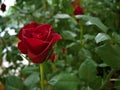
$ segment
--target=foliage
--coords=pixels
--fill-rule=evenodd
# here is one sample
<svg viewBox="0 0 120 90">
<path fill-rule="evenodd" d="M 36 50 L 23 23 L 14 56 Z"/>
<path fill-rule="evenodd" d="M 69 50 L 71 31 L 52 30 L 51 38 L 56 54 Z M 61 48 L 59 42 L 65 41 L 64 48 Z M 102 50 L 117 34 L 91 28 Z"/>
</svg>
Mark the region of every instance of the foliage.
<svg viewBox="0 0 120 90">
<path fill-rule="evenodd" d="M 73 8 L 71 5 L 71 0 L 16 0 L 16 4 L 10 7 L 8 11 L 6 16 L 0 16 L 0 81 L 4 86 L 6 90 L 40 90 L 39 85 L 39 70 L 38 66 L 30 62 L 26 65 L 23 63 L 25 58 L 29 61 L 27 56 L 21 54 L 18 50 L 17 46 L 18 40 L 17 35 L 20 29 L 26 24 L 31 23 L 29 22 L 47 23 L 53 26 L 54 30 L 64 38 L 54 46 L 54 51 L 57 55 L 56 61 L 53 63 L 49 60 L 44 63 L 45 78 L 44 82 L 45 90 L 98 90 L 103 85 L 103 81 L 105 81 L 108 76 L 107 76 L 112 69 L 116 71 L 112 75 L 107 81 L 108 81 L 105 86 L 103 90 L 112 90 L 114 87 L 117 90 L 119 90 L 120 84 L 119 79 L 120 81 L 120 62 L 120 32 L 120 0 L 79 0 L 84 9 L 84 15 L 80 15 L 74 16 L 73 13 Z M 66 48 L 66 53 L 62 53 L 62 48 Z M 15 34 L 11 36 L 10 32 L 15 30 Z M 83 27 L 82 38 L 81 35 L 81 27 Z M 80 23 L 77 22 L 76 19 L 80 19 Z M 5 66 L 6 61 L 8 64 L 8 66 Z"/>
</svg>

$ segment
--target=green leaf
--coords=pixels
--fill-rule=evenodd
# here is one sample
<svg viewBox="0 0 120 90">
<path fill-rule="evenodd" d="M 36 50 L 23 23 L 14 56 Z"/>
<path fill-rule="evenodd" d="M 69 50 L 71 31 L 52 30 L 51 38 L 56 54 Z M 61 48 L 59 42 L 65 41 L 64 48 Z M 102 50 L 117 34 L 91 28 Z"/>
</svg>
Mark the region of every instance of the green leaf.
<svg viewBox="0 0 120 90">
<path fill-rule="evenodd" d="M 120 43 L 120 36 L 117 32 L 113 32 L 112 34 L 112 38 L 117 42 Z"/>
<path fill-rule="evenodd" d="M 102 83 L 102 79 L 99 77 L 95 77 L 94 81 L 93 81 L 88 85 L 94 90 L 99 90 L 99 86 L 100 87 Z"/>
<path fill-rule="evenodd" d="M 81 49 L 78 54 L 80 55 L 78 56 L 82 59 L 80 60 L 84 60 L 88 58 L 91 58 L 92 56 L 89 50 L 85 49 L 86 48 L 81 48 Z"/>
<path fill-rule="evenodd" d="M 84 87 L 83 87 L 79 90 L 94 90 L 92 89 L 88 86 Z"/>
<path fill-rule="evenodd" d="M 79 71 L 79 75 L 80 79 L 84 81 L 89 84 L 91 82 L 95 79 L 97 71 L 96 70 L 96 63 L 91 59 L 86 59 L 80 66 Z"/>
<path fill-rule="evenodd" d="M 23 72 L 21 73 L 27 75 L 33 73 L 34 72 L 38 72 L 39 68 L 36 66 L 28 66 L 24 68 L 23 68 L 21 72 Z"/>
<path fill-rule="evenodd" d="M 31 88 L 33 89 L 29 89 L 32 90 L 40 90 L 40 88 L 36 87 Z"/>
<path fill-rule="evenodd" d="M 69 73 L 61 73 L 61 74 L 54 76 L 49 82 L 49 84 L 53 85 L 57 90 L 77 90 L 77 85 L 78 87 L 79 82 L 78 78 L 74 75 L 72 75 Z"/>
<path fill-rule="evenodd" d="M 70 31 L 63 31 L 62 34 L 63 38 L 67 40 L 74 40 L 77 35 L 74 33 Z"/>
<path fill-rule="evenodd" d="M 117 45 L 106 44 L 102 46 L 101 46 L 97 48 L 96 47 L 96 52 L 101 58 L 104 62 L 110 66 L 115 69 L 120 69 L 120 47 Z"/>
<path fill-rule="evenodd" d="M 37 86 L 39 82 L 40 78 L 39 80 L 39 73 L 33 73 L 25 79 L 24 84 L 24 85 L 28 87 L 29 89 L 30 90 L 33 88 L 35 87 L 33 86 Z"/>
<path fill-rule="evenodd" d="M 83 37 L 86 39 L 84 40 L 93 40 L 95 36 L 87 34 L 86 33 Z"/>
<path fill-rule="evenodd" d="M 67 14 L 57 14 L 53 17 L 59 19 L 67 19 L 71 17 Z"/>
<path fill-rule="evenodd" d="M 108 28 L 103 24 L 99 18 L 86 15 L 77 15 L 76 18 L 80 18 L 87 21 L 87 25 L 95 25 L 99 28 L 104 32 L 107 32 Z"/>
<path fill-rule="evenodd" d="M 20 55 L 16 55 L 15 59 L 18 60 L 22 61 L 23 59 Z"/>
<path fill-rule="evenodd" d="M 5 90 L 24 90 L 24 84 L 23 84 L 21 79 L 18 77 L 14 76 L 10 76 L 6 78 L 5 85 Z"/>
<path fill-rule="evenodd" d="M 99 64 L 98 66 L 103 68 L 109 66 L 107 64 L 103 63 Z"/>
<path fill-rule="evenodd" d="M 103 41 L 111 39 L 110 38 L 107 34 L 103 33 L 98 33 L 96 37 L 95 38 L 96 43 L 102 42 Z"/>
</svg>

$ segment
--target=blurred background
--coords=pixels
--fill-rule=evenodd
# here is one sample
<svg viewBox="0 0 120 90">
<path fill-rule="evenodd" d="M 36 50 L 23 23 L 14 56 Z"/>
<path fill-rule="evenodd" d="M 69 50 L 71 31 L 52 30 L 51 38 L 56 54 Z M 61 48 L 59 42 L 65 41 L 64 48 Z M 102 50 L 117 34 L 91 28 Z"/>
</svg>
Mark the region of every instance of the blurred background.
<svg viewBox="0 0 120 90">
<path fill-rule="evenodd" d="M 53 26 L 54 30 L 64 38 L 54 46 L 54 53 L 56 53 L 55 63 L 53 63 L 49 60 L 44 63 L 45 78 L 45 90 L 98 90 L 106 76 L 110 72 L 112 68 L 116 68 L 116 73 L 114 73 L 110 82 L 106 86 L 104 90 L 120 90 L 120 72 L 119 74 L 120 66 L 119 68 L 120 62 L 119 58 L 120 54 L 119 48 L 120 44 L 120 0 L 0 0 L 0 4 L 1 8 L 0 13 L 0 90 L 40 90 L 39 85 L 39 67 L 31 62 L 27 61 L 28 57 L 20 52 L 17 47 L 19 40 L 17 36 L 20 29 L 25 25 L 32 22 L 43 23 L 47 23 Z M 77 21 L 75 16 L 73 12 L 75 8 L 75 5 L 81 6 L 83 8 L 84 14 L 77 18 L 82 22 L 82 26 L 80 27 L 79 21 Z M 82 39 L 80 37 L 80 31 L 81 27 L 83 30 L 82 35 Z M 103 48 L 99 48 L 100 46 L 109 44 Z M 109 49 L 115 46 L 110 45 L 117 45 L 117 48 Z M 103 55 L 102 56 L 101 52 L 106 54 Z M 82 40 L 82 45 L 80 45 L 81 40 Z M 106 57 L 107 55 L 112 57 Z M 114 52 L 110 52 L 113 50 Z M 97 48 L 97 53 L 96 51 Z"/>
</svg>

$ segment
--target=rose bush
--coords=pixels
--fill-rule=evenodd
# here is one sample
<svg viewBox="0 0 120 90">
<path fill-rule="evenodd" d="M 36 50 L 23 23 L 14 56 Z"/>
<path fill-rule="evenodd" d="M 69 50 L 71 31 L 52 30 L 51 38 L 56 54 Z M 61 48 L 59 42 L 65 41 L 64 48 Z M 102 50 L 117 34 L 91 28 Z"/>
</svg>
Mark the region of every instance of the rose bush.
<svg viewBox="0 0 120 90">
<path fill-rule="evenodd" d="M 47 59 L 49 53 L 52 49 L 52 46 L 59 40 L 63 38 L 58 34 L 54 32 L 52 26 L 51 26 L 47 24 L 39 24 L 34 22 L 29 24 L 28 24 L 23 27 L 18 34 L 18 38 L 21 40 L 18 44 L 18 48 L 23 54 L 27 54 L 31 61 L 38 64 L 39 63 L 41 63 Z"/>
</svg>

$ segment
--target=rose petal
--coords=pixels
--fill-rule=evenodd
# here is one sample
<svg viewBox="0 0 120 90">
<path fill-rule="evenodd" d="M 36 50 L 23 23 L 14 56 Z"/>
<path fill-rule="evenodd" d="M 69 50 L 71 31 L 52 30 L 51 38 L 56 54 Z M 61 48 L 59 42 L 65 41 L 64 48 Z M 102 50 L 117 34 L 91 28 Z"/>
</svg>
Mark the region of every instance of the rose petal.
<svg viewBox="0 0 120 90">
<path fill-rule="evenodd" d="M 62 38 L 59 34 L 55 33 L 54 32 L 53 39 L 53 44 L 59 40 L 63 39 Z"/>
<path fill-rule="evenodd" d="M 22 39 L 22 29 L 21 29 L 18 34 L 18 37 L 21 41 Z"/>
<path fill-rule="evenodd" d="M 74 10 L 73 14 L 74 12 L 74 15 L 83 15 L 84 14 L 83 9 L 81 6 L 77 6 Z"/>
<path fill-rule="evenodd" d="M 35 30 L 35 32 L 40 33 L 48 32 L 49 30 L 53 31 L 52 26 L 51 26 L 48 24 L 42 24 L 38 26 L 37 27 Z"/>
<path fill-rule="evenodd" d="M 22 34 L 23 35 L 22 38 L 28 37 L 29 38 L 33 38 L 32 33 L 34 32 L 34 28 L 30 28 L 28 29 L 23 29 Z"/>
<path fill-rule="evenodd" d="M 32 22 L 32 23 L 25 25 L 22 29 L 35 28 L 39 25 L 41 25 L 35 22 Z"/>
<path fill-rule="evenodd" d="M 28 55 L 31 61 L 35 63 L 41 63 L 46 60 L 46 59 L 48 56 L 49 52 L 52 48 L 52 45 L 53 39 L 49 44 L 44 50 L 44 51 L 37 55 L 32 52 L 29 50 L 28 51 Z"/>
<path fill-rule="evenodd" d="M 41 63 L 46 60 L 48 53 L 49 52 L 45 52 L 44 54 L 37 55 L 33 53 L 30 51 L 28 51 L 28 56 L 32 62 L 36 63 L 37 64 Z"/>
<path fill-rule="evenodd" d="M 21 42 L 18 43 L 18 48 L 23 54 L 27 54 L 27 47 L 25 43 L 21 41 Z"/>
<path fill-rule="evenodd" d="M 26 40 L 30 49 L 33 53 L 37 54 L 41 52 L 47 47 L 48 44 L 49 43 L 38 39 L 32 38 L 26 38 Z"/>
<path fill-rule="evenodd" d="M 18 35 L 18 37 L 21 41 L 23 38 L 23 34 L 28 33 L 25 35 L 31 35 L 32 31 L 31 33 L 32 28 L 31 30 L 32 27 L 33 29 L 39 25 L 40 24 L 38 24 L 34 22 L 33 23 L 25 25 L 19 32 Z"/>
<path fill-rule="evenodd" d="M 40 25 L 36 28 L 34 33 L 38 34 L 39 35 L 41 40 L 49 41 L 50 39 L 51 40 L 52 35 L 53 31 L 53 30 L 52 26 L 51 26 L 47 24 L 42 24 Z M 49 40 L 48 40 L 48 39 L 49 39 Z"/>
</svg>

